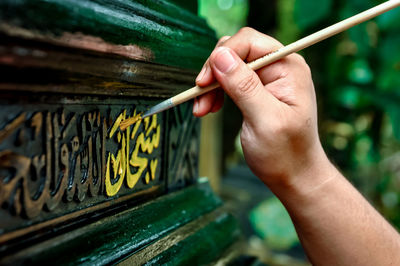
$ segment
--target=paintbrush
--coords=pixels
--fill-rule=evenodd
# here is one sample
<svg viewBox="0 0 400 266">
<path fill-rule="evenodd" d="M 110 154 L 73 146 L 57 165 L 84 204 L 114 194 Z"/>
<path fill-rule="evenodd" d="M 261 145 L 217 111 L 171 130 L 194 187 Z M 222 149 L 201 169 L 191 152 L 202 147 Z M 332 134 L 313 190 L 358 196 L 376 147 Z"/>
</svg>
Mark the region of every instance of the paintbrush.
<svg viewBox="0 0 400 266">
<path fill-rule="evenodd" d="M 278 60 L 279 60 L 288 55 L 299 51 L 321 41 L 377 16 L 399 6 L 400 6 L 400 0 L 390 0 L 383 3 L 349 18 L 328 27 L 292 43 L 264 56 L 254 61 L 247 64 L 252 70 L 257 70 Z M 176 106 L 182 103 L 208 92 L 221 86 L 217 82 L 205 87 L 195 86 L 152 107 L 146 111 L 126 120 L 122 121 L 120 125 L 121 130 L 123 130 L 137 121 L 144 118 L 161 112 Z"/>
</svg>

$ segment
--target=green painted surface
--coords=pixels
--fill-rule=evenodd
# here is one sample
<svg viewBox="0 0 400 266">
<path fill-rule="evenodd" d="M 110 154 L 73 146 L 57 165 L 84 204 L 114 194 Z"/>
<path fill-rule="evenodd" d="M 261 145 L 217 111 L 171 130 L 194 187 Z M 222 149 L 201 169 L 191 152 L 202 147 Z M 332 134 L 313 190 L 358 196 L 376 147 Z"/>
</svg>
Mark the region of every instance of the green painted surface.
<svg viewBox="0 0 400 266">
<path fill-rule="evenodd" d="M 145 265 L 200 265 L 213 262 L 234 242 L 237 240 L 240 235 L 238 223 L 232 215 L 228 214 L 223 214 L 215 220 L 185 239 L 154 258 Z"/>
<path fill-rule="evenodd" d="M 154 56 L 148 60 L 156 63 L 198 70 L 202 65 L 214 46 L 216 39 L 213 31 L 208 28 L 204 20 L 196 16 L 188 10 L 179 7 L 167 1 L 145 0 L 132 1 L 116 0 L 1 0 L 0 4 L 0 20 L 6 24 L 30 30 L 34 34 L 39 34 L 49 36 L 61 36 L 65 33 L 77 34 L 98 37 L 110 44 L 125 45 L 135 45 L 151 51 Z"/>
<path fill-rule="evenodd" d="M 208 183 L 201 183 L 159 198 L 139 208 L 116 214 L 110 217 L 55 238 L 49 242 L 33 246 L 27 251 L 22 251 L 11 260 L 1 261 L 1 264 L 12 264 L 16 263 L 39 264 L 51 261 L 52 265 L 95 264 L 102 264 L 113 263 L 128 254 L 136 251 L 157 240 L 185 224 L 211 211 L 220 205 L 221 201 L 213 193 Z"/>
<path fill-rule="evenodd" d="M 24 41 L 21 37 L 35 40 L 35 45 L 48 45 L 42 42 L 61 40 L 66 36 L 82 37 L 82 42 L 87 37 L 98 40 L 100 44 L 108 43 L 112 47 L 133 45 L 153 54 L 144 61 L 165 65 L 170 69 L 174 66 L 186 69 L 198 70 L 210 53 L 216 41 L 214 32 L 209 29 L 203 20 L 194 15 L 193 4 L 186 4 L 181 8 L 168 1 L 150 0 L 2 0 L 0 4 L 0 36 L 15 35 L 15 39 Z M 52 228 L 54 235 L 38 238 L 36 242 L 28 242 L 9 252 L 0 259 L 0 265 L 31 264 L 74 265 L 78 264 L 99 265 L 115 263 L 147 247 L 151 250 L 152 244 L 191 222 L 196 223 L 198 219 L 219 207 L 223 203 L 214 194 L 207 183 L 200 183 L 156 199 L 143 205 L 120 212 L 122 207 L 108 210 L 108 217 L 100 219 L 91 224 L 86 214 L 78 218 L 82 221 L 77 228 L 59 226 Z M 218 218 L 211 221 L 203 227 L 155 258 L 153 264 L 167 262 L 171 264 L 200 263 L 213 261 L 219 256 L 238 238 L 238 227 L 233 217 L 227 214 L 221 214 Z M 59 46 L 58 41 L 50 46 L 55 49 L 68 53 L 71 49 Z M 167 179 L 180 175 L 182 169 L 178 168 Z M 18 28 L 11 34 L 7 29 Z M 180 5 L 185 1 L 173 0 Z M 172 140 L 176 132 L 171 130 Z M 148 81 L 143 83 L 151 85 Z"/>
<path fill-rule="evenodd" d="M 193 13 L 193 14 L 197 14 L 198 8 L 198 1 L 179 0 L 178 0 L 168 0 L 171 2 L 179 6 L 180 7 L 185 9 Z"/>
</svg>

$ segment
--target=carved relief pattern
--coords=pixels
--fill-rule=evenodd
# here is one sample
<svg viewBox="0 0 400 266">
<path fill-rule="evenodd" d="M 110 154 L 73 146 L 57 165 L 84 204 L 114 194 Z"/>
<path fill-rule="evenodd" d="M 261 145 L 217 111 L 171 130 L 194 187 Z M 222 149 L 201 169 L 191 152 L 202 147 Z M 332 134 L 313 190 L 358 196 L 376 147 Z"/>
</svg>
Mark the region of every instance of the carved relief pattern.
<svg viewBox="0 0 400 266">
<path fill-rule="evenodd" d="M 107 160 L 107 167 L 105 179 L 106 193 L 109 196 L 113 196 L 117 194 L 125 178 L 129 188 L 133 188 L 136 184 L 141 176 L 145 172 L 145 181 L 146 184 L 155 179 L 158 162 L 158 158 L 150 159 L 139 156 L 139 150 L 147 155 L 151 155 L 154 149 L 158 149 L 160 142 L 160 137 L 161 131 L 160 126 L 157 121 L 157 115 L 153 115 L 152 117 L 147 117 L 142 120 L 137 121 L 133 126 L 133 131 L 130 126 L 123 132 L 119 131 L 120 122 L 128 118 L 126 115 L 126 110 L 124 113 L 119 115 L 111 129 L 108 137 L 111 138 L 115 135 L 117 135 L 118 142 L 120 145 L 115 157 L 112 152 L 108 153 Z M 136 139 L 132 153 L 130 147 L 130 141 Z M 139 133 L 140 124 L 144 124 L 144 131 Z M 131 167 L 135 167 L 139 169 L 134 173 L 131 173 Z M 148 168 L 151 171 L 144 172 L 148 169 Z M 136 112 L 135 110 L 134 116 L 136 116 Z M 113 184 L 111 180 L 117 180 L 113 182 Z"/>
<path fill-rule="evenodd" d="M 110 197 L 131 193 L 150 185 L 160 183 L 161 149 L 161 117 L 155 115 L 135 124 L 123 132 L 119 130 L 119 124 L 123 119 L 128 118 L 128 113 L 135 115 L 136 111 L 113 108 L 102 106 L 90 111 L 88 107 L 79 107 L 77 112 L 70 106 L 68 111 L 58 109 L 49 111 L 49 109 L 21 112 L 13 119 L 2 118 L 4 125 L 0 124 L 0 206 L 14 216 L 26 217 L 32 219 L 54 210 L 64 203 L 75 202 L 75 206 L 84 206 L 89 197 L 91 204 L 107 200 Z M 2 112 L 3 116 L 11 114 L 7 112 L 6 106 Z M 115 113 L 114 109 L 120 109 L 120 113 Z"/>
<path fill-rule="evenodd" d="M 168 124 L 170 125 L 169 134 L 169 159 L 168 176 L 169 174 L 168 185 L 169 189 L 177 189 L 188 185 L 194 182 L 198 175 L 198 159 L 199 145 L 200 123 L 199 119 L 198 119 L 192 115 L 192 105 L 189 103 L 185 103 L 180 105 L 172 110 L 169 115 Z"/>
</svg>

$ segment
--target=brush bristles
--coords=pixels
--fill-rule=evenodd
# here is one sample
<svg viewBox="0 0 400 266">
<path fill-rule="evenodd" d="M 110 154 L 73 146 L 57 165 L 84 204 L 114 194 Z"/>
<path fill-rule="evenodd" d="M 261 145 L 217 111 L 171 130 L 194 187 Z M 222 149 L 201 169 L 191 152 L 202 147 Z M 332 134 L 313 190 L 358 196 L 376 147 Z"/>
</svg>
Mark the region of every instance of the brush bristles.
<svg viewBox="0 0 400 266">
<path fill-rule="evenodd" d="M 120 124 L 120 129 L 123 131 L 127 128 L 132 125 L 138 121 L 142 119 L 142 118 L 141 114 L 139 114 L 135 116 L 122 121 Z"/>
<path fill-rule="evenodd" d="M 152 107 L 146 111 L 141 113 L 133 117 L 129 118 L 125 120 L 120 123 L 120 130 L 124 130 L 138 121 L 142 119 L 153 115 L 166 110 L 174 106 L 174 105 L 171 99 L 168 99 Z"/>
</svg>

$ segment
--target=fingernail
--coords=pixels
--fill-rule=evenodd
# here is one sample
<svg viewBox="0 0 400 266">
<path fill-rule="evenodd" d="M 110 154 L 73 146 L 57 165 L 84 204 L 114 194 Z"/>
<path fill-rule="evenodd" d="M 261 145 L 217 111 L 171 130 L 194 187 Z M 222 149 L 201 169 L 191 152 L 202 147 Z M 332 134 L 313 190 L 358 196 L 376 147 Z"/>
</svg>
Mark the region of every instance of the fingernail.
<svg viewBox="0 0 400 266">
<path fill-rule="evenodd" d="M 214 61 L 215 63 L 216 68 L 221 72 L 223 73 L 227 73 L 231 71 L 232 69 L 236 67 L 237 63 L 233 56 L 229 50 L 225 48 L 220 48 L 220 51 L 218 51 Z"/>
<path fill-rule="evenodd" d="M 196 82 L 198 82 L 202 80 L 206 72 L 207 66 L 205 65 L 202 69 L 201 71 L 196 78 Z"/>
<path fill-rule="evenodd" d="M 193 113 L 196 114 L 197 114 L 199 106 L 198 100 L 196 97 L 194 101 Z"/>
</svg>

